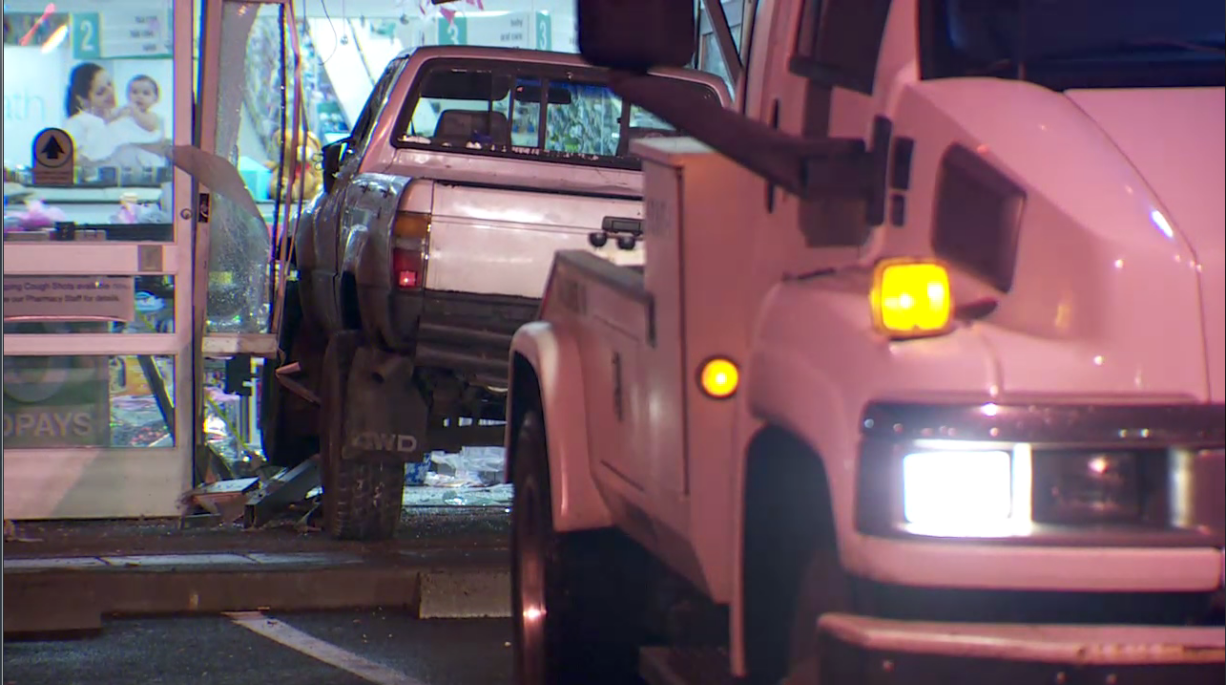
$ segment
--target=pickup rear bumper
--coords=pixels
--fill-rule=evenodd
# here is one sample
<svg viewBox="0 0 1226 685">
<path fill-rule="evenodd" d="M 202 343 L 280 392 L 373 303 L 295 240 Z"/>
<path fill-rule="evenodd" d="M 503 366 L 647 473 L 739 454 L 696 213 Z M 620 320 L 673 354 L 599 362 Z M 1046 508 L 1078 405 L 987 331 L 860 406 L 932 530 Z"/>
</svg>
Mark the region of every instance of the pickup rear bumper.
<svg viewBox="0 0 1226 685">
<path fill-rule="evenodd" d="M 433 291 L 413 293 L 396 292 L 387 299 L 390 304 L 387 321 L 380 326 L 386 342 L 394 349 L 414 353 L 418 366 L 443 368 L 468 377 L 470 382 L 504 388 L 508 381 L 508 361 L 512 337 L 520 326 L 535 319 L 539 305 L 539 299 L 494 295 Z"/>
<path fill-rule="evenodd" d="M 869 685 L 928 683 L 947 685 L 1052 685 L 1216 685 L 1226 681 L 1226 628 L 1099 625 L 1034 625 L 949 623 L 892 620 L 831 613 L 819 619 L 822 683 Z"/>
</svg>

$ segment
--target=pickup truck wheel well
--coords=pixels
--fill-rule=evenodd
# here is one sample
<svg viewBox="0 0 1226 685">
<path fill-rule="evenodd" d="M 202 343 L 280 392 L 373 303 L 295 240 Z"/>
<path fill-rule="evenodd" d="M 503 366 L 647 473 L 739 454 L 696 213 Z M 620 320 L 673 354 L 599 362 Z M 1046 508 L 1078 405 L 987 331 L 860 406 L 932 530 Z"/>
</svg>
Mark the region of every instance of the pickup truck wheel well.
<svg viewBox="0 0 1226 685">
<path fill-rule="evenodd" d="M 515 431 L 511 435 L 518 435 L 518 430 L 529 411 L 541 408 L 539 379 L 534 369 L 525 357 L 517 353 L 513 356 L 511 373 L 512 385 L 509 397 L 510 403 L 508 417 L 509 426 Z M 507 449 L 505 471 L 508 483 L 512 474 L 517 453 L 517 441 L 512 441 Z"/>
<path fill-rule="evenodd" d="M 743 601 L 743 629 L 745 654 L 751 678 L 764 678 L 773 683 L 788 669 L 793 627 L 796 620 L 796 610 L 802 599 L 803 583 L 816 553 L 837 550 L 828 482 L 822 459 L 802 441 L 784 429 L 768 425 L 754 437 L 748 450 L 744 496 Z"/>
</svg>

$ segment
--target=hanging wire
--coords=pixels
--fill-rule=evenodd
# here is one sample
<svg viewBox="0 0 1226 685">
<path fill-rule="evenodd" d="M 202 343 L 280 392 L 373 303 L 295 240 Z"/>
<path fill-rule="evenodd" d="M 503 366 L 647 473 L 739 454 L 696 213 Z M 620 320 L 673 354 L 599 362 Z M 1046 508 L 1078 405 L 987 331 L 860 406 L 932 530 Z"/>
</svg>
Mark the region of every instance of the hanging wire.
<svg viewBox="0 0 1226 685">
<path fill-rule="evenodd" d="M 322 11 L 329 27 L 333 34 L 334 41 L 332 46 L 332 50 L 328 57 L 321 60 L 325 66 L 339 49 L 340 40 L 340 36 L 336 29 L 335 25 L 328 11 L 325 0 L 320 0 Z M 304 5 L 304 21 L 306 14 L 305 3 Z M 342 14 L 343 16 L 343 7 Z"/>
</svg>

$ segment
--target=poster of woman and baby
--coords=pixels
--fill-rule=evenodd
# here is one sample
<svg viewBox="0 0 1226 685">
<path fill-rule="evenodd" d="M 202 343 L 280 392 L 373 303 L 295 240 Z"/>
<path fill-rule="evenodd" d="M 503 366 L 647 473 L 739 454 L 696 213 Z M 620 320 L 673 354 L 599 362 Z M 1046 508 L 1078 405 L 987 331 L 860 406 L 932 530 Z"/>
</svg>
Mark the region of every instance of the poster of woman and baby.
<svg viewBox="0 0 1226 685">
<path fill-rule="evenodd" d="M 170 164 L 167 158 L 172 132 L 172 110 L 173 68 L 171 60 L 64 60 L 40 53 L 38 48 L 5 46 L 4 65 L 4 94 L 5 100 L 4 153 L 6 166 L 28 166 L 32 161 L 26 156 L 37 133 L 47 127 L 59 127 L 68 132 L 74 142 L 77 166 L 86 169 L 116 168 L 124 171 L 161 168 Z"/>
</svg>

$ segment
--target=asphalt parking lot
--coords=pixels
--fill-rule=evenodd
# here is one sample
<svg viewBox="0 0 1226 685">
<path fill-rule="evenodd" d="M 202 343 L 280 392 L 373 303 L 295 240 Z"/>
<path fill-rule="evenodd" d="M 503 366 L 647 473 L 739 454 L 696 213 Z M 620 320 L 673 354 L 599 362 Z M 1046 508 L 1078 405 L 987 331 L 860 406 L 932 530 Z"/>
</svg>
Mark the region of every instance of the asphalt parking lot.
<svg viewBox="0 0 1226 685">
<path fill-rule="evenodd" d="M 98 636 L 83 639 L 47 641 L 5 641 L 3 667 L 5 685 L 283 685 L 499 685 L 511 682 L 511 627 L 508 619 L 418 619 L 402 611 L 373 610 L 360 612 L 336 612 L 283 615 L 248 611 L 219 616 L 108 620 Z"/>
</svg>

